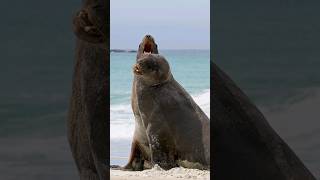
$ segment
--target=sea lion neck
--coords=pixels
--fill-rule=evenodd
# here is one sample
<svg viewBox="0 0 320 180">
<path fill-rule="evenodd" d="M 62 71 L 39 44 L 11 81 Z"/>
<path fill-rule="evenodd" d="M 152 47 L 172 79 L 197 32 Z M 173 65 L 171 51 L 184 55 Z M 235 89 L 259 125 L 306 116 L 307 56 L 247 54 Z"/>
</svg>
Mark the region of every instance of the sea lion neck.
<svg viewBox="0 0 320 180">
<path fill-rule="evenodd" d="M 155 42 L 154 38 L 150 35 L 146 35 L 142 40 L 142 41 L 139 45 L 139 47 L 137 53 L 136 60 L 140 59 L 143 56 L 147 54 L 158 54 L 158 50 L 157 45 Z"/>
<path fill-rule="evenodd" d="M 168 78 L 164 81 L 150 85 L 150 87 L 155 88 L 159 88 L 170 82 L 173 78 L 171 74 L 170 74 Z"/>
<path fill-rule="evenodd" d="M 174 79 L 171 73 L 170 72 L 166 75 L 168 76 L 163 76 L 160 78 L 145 77 L 137 75 L 135 75 L 137 79 L 136 79 L 139 83 L 141 88 L 157 88 L 157 89 L 162 87 L 169 83 Z"/>
</svg>

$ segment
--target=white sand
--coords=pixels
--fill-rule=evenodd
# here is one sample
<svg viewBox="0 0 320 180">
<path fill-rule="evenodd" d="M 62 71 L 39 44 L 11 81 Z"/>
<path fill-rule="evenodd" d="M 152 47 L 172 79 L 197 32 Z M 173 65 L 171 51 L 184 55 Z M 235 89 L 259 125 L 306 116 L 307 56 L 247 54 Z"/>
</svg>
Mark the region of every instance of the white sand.
<svg viewBox="0 0 320 180">
<path fill-rule="evenodd" d="M 111 180 L 182 180 L 186 179 L 195 180 L 209 180 L 210 178 L 210 171 L 204 170 L 192 169 L 188 169 L 180 167 L 171 169 L 167 171 L 166 171 L 162 169 L 158 166 L 156 165 L 153 169 L 141 171 L 128 171 L 114 170 L 110 170 L 110 172 Z"/>
</svg>

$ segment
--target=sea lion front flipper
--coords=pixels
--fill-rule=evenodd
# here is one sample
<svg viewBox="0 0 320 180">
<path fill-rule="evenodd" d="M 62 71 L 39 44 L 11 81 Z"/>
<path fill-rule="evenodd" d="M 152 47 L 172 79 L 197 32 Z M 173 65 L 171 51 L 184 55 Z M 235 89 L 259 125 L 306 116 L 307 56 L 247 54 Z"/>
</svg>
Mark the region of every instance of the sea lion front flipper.
<svg viewBox="0 0 320 180">
<path fill-rule="evenodd" d="M 144 168 L 144 160 L 142 156 L 142 153 L 138 145 L 138 142 L 134 140 L 132 143 L 131 150 L 131 154 L 128 163 L 122 169 L 122 170 L 129 171 L 142 171 Z"/>
</svg>

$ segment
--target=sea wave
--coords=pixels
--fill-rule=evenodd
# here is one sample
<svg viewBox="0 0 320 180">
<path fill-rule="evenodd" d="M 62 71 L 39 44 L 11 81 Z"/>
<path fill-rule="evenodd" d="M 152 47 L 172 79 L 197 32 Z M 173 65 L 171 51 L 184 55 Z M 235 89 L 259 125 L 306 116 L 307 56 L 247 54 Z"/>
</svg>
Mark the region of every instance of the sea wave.
<svg viewBox="0 0 320 180">
<path fill-rule="evenodd" d="M 130 103 L 126 104 L 123 104 L 111 105 L 110 110 L 110 138 L 113 140 L 132 139 L 133 134 L 134 130 L 134 118 Z M 199 93 L 192 95 L 192 96 L 195 101 L 209 118 L 210 116 L 210 89 L 205 89 L 207 90 L 202 91 Z"/>
</svg>

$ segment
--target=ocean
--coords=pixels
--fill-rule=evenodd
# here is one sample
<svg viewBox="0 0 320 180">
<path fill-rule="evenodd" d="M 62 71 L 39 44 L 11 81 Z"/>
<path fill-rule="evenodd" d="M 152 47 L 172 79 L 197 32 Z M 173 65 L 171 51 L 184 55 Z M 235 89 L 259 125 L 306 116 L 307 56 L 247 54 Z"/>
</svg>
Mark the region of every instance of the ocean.
<svg viewBox="0 0 320 180">
<path fill-rule="evenodd" d="M 130 154 L 131 143 L 134 129 L 134 118 L 131 107 L 130 101 L 132 84 L 133 78 L 132 67 L 136 60 L 136 53 L 111 53 L 110 58 L 110 139 L 110 164 L 125 165 Z M 173 76 L 192 96 L 205 113 L 210 116 L 210 50 L 159 50 L 161 55 L 165 56 L 169 63 Z"/>
</svg>

